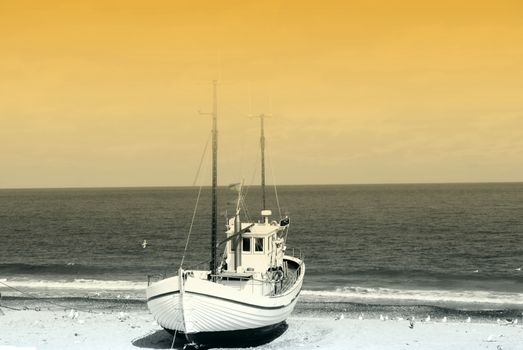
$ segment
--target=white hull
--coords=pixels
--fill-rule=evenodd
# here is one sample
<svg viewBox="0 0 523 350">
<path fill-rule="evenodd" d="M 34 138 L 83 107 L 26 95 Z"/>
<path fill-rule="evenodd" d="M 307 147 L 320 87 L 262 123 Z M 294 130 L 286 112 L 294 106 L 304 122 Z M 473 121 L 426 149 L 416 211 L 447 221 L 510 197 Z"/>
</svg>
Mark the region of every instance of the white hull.
<svg viewBox="0 0 523 350">
<path fill-rule="evenodd" d="M 261 295 L 256 293 L 255 288 L 246 287 L 242 290 L 229 286 L 190 276 L 183 278 L 177 276 L 165 279 L 150 286 L 147 290 L 148 307 L 159 324 L 166 329 L 181 332 L 189 336 L 198 333 L 228 332 L 261 328 L 276 325 L 285 321 L 293 310 L 302 286 L 304 273 L 304 266 L 297 258 L 287 257 L 285 258 L 301 264 L 301 270 L 295 282 L 283 294 L 273 295 Z"/>
</svg>

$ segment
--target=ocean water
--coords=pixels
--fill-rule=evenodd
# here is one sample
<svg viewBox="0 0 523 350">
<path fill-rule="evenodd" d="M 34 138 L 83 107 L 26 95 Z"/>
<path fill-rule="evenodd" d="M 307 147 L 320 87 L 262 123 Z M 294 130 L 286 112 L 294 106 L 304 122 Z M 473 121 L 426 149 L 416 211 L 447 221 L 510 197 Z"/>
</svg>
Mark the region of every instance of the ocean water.
<svg viewBox="0 0 523 350">
<path fill-rule="evenodd" d="M 307 270 L 300 301 L 311 309 L 320 305 L 346 303 L 364 305 L 432 306 L 459 309 L 489 310 L 494 309 L 523 310 L 523 183 L 499 184 L 455 184 L 284 186 L 278 187 L 280 211 L 292 218 L 287 250 L 299 249 L 304 256 Z M 144 300 L 147 275 L 176 272 L 180 264 L 197 195 L 197 188 L 104 188 L 100 189 L 50 189 L 0 190 L 0 294 L 12 297 L 95 298 Z M 210 190 L 204 187 L 184 264 L 184 268 L 208 266 L 210 238 Z M 236 194 L 225 188 L 219 188 L 220 228 L 224 225 L 226 212 L 233 213 Z M 247 190 L 248 215 L 258 221 L 260 206 L 260 188 L 254 187 Z M 267 204 L 278 217 L 279 210 L 272 191 Z M 140 245 L 145 238 L 149 243 L 145 249 Z"/>
</svg>

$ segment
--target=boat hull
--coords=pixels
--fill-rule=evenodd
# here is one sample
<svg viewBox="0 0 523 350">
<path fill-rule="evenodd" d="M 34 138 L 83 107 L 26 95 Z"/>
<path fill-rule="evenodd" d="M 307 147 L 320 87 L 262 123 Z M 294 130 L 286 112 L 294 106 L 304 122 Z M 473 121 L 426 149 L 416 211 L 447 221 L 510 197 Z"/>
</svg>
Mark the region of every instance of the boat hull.
<svg viewBox="0 0 523 350">
<path fill-rule="evenodd" d="M 215 343 L 220 339 L 225 339 L 228 345 L 233 339 L 251 334 L 264 334 L 263 338 L 267 335 L 280 331 L 294 308 L 302 286 L 304 272 L 303 269 L 293 285 L 282 294 L 269 296 L 257 295 L 247 288 L 242 290 L 218 283 L 185 275 L 172 277 L 154 284 L 147 289 L 148 307 L 159 324 L 168 331 L 183 333 L 189 341 L 201 344 Z"/>
<path fill-rule="evenodd" d="M 286 321 L 281 322 L 273 325 L 257 328 L 231 331 L 209 332 L 202 332 L 186 334 L 182 332 L 177 332 L 177 337 L 180 336 L 185 338 L 190 343 L 202 345 L 210 345 L 220 347 L 256 347 L 270 342 L 282 335 L 288 328 Z M 168 329 L 165 330 L 174 336 L 175 331 Z"/>
</svg>

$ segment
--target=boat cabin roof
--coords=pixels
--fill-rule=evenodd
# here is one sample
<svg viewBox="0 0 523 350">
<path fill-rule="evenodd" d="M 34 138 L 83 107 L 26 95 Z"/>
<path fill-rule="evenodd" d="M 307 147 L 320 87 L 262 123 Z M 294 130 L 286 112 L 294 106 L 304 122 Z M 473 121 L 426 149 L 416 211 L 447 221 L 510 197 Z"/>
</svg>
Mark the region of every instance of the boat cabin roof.
<svg viewBox="0 0 523 350">
<path fill-rule="evenodd" d="M 261 222 L 255 223 L 241 223 L 241 229 L 247 229 L 242 235 L 248 237 L 265 237 L 270 236 L 276 233 L 281 230 L 282 226 L 274 221 L 270 223 Z M 234 226 L 233 224 L 228 227 L 227 233 L 230 234 L 234 233 Z"/>
</svg>

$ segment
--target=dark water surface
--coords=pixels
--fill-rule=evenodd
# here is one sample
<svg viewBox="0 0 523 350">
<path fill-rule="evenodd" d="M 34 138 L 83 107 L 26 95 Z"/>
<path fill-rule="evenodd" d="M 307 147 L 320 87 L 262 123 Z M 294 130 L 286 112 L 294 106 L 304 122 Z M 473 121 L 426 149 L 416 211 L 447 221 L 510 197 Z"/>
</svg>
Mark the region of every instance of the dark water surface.
<svg viewBox="0 0 523 350">
<path fill-rule="evenodd" d="M 277 188 L 283 212 L 291 216 L 291 225 L 288 248 L 300 248 L 305 256 L 307 270 L 303 298 L 365 302 L 382 299 L 397 303 L 415 300 L 419 303 L 461 303 L 473 301 L 479 304 L 523 307 L 523 271 L 517 269 L 523 268 L 523 183 L 496 184 L 345 185 L 341 186 L 284 186 Z M 144 292 L 141 284 L 149 274 L 175 271 L 179 266 L 197 194 L 197 188 L 108 188 L 104 189 L 50 189 L 0 190 L 0 281 L 34 289 L 63 285 L 60 292 L 74 294 L 96 283 L 103 289 L 117 289 L 118 281 L 127 281 L 137 294 Z M 184 265 L 188 267 L 208 260 L 210 240 L 210 189 L 204 189 Z M 235 193 L 221 187 L 219 191 L 220 211 L 232 213 L 235 203 Z M 258 219 L 260 197 L 259 188 L 248 189 L 247 201 L 251 217 Z M 268 204 L 278 217 L 276 202 L 272 197 Z M 144 249 L 140 245 L 145 238 L 150 245 Z M 226 219 L 221 215 L 220 228 Z M 6 292 L 5 286 L 0 285 L 0 291 Z"/>
</svg>

